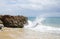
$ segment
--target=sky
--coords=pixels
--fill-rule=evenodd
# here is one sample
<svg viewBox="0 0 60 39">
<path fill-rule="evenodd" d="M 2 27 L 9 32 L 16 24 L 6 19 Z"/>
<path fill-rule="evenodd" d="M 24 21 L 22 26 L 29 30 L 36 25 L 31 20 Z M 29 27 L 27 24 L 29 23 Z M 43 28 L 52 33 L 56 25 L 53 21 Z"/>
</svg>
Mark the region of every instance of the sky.
<svg viewBox="0 0 60 39">
<path fill-rule="evenodd" d="M 31 16 L 40 16 L 38 15 L 44 16 L 42 15 L 47 16 L 60 16 L 60 0 L 0 0 L 0 15 L 6 15 L 4 14 L 13 15 L 18 15 Z"/>
</svg>

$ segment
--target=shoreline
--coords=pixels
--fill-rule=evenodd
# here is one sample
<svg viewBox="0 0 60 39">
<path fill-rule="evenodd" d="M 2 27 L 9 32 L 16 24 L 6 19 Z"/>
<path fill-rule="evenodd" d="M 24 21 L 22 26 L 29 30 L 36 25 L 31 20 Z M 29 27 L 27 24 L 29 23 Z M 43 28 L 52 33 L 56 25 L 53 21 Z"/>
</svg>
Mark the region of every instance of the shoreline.
<svg viewBox="0 0 60 39">
<path fill-rule="evenodd" d="M 60 35 L 53 34 L 49 33 L 45 33 L 34 31 L 29 29 L 21 28 L 6 28 L 6 27 L 2 29 L 4 31 L 0 31 L 0 39 L 60 39 Z"/>
</svg>

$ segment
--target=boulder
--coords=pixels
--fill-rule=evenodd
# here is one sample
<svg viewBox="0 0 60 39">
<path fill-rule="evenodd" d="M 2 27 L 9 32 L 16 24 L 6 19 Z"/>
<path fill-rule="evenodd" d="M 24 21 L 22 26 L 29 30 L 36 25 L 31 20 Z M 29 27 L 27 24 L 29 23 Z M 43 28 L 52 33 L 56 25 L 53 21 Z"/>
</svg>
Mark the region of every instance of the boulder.
<svg viewBox="0 0 60 39">
<path fill-rule="evenodd" d="M 17 28 L 15 27 L 19 28 L 23 28 L 24 26 L 25 23 L 26 25 L 28 18 L 24 16 L 13 16 L 9 15 L 5 15 L 1 17 L 0 15 L 0 19 L 3 23 L 4 27 L 10 27 Z"/>
</svg>

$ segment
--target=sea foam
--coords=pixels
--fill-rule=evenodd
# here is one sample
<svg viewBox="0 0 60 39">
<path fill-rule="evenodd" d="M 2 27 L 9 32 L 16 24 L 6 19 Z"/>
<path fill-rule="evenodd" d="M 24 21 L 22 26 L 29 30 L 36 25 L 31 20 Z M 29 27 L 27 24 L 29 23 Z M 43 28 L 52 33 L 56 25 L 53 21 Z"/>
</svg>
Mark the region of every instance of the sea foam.
<svg viewBox="0 0 60 39">
<path fill-rule="evenodd" d="M 42 24 L 42 20 L 43 21 L 46 19 L 42 17 L 38 17 L 33 21 L 28 20 L 28 25 L 25 25 L 24 29 L 25 28 L 26 28 L 37 31 L 43 32 L 56 33 L 60 33 L 60 28 L 58 28 L 50 26 L 46 26 Z"/>
</svg>

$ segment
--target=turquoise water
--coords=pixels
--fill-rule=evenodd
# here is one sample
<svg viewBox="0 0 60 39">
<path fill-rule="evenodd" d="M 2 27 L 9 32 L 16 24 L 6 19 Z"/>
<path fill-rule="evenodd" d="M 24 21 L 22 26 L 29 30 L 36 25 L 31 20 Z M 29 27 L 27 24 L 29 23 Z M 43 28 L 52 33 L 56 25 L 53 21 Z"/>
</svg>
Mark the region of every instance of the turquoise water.
<svg viewBox="0 0 60 39">
<path fill-rule="evenodd" d="M 60 27 L 60 17 L 49 17 L 45 19 L 42 23 L 47 26 L 59 27 Z"/>
<path fill-rule="evenodd" d="M 28 17 L 28 20 L 34 21 L 36 18 L 37 17 Z"/>
<path fill-rule="evenodd" d="M 43 25 L 55 27 L 60 27 L 60 17 L 46 17 L 42 22 Z M 29 17 L 28 19 L 32 21 L 33 21 L 37 18 L 35 17 Z"/>
</svg>

